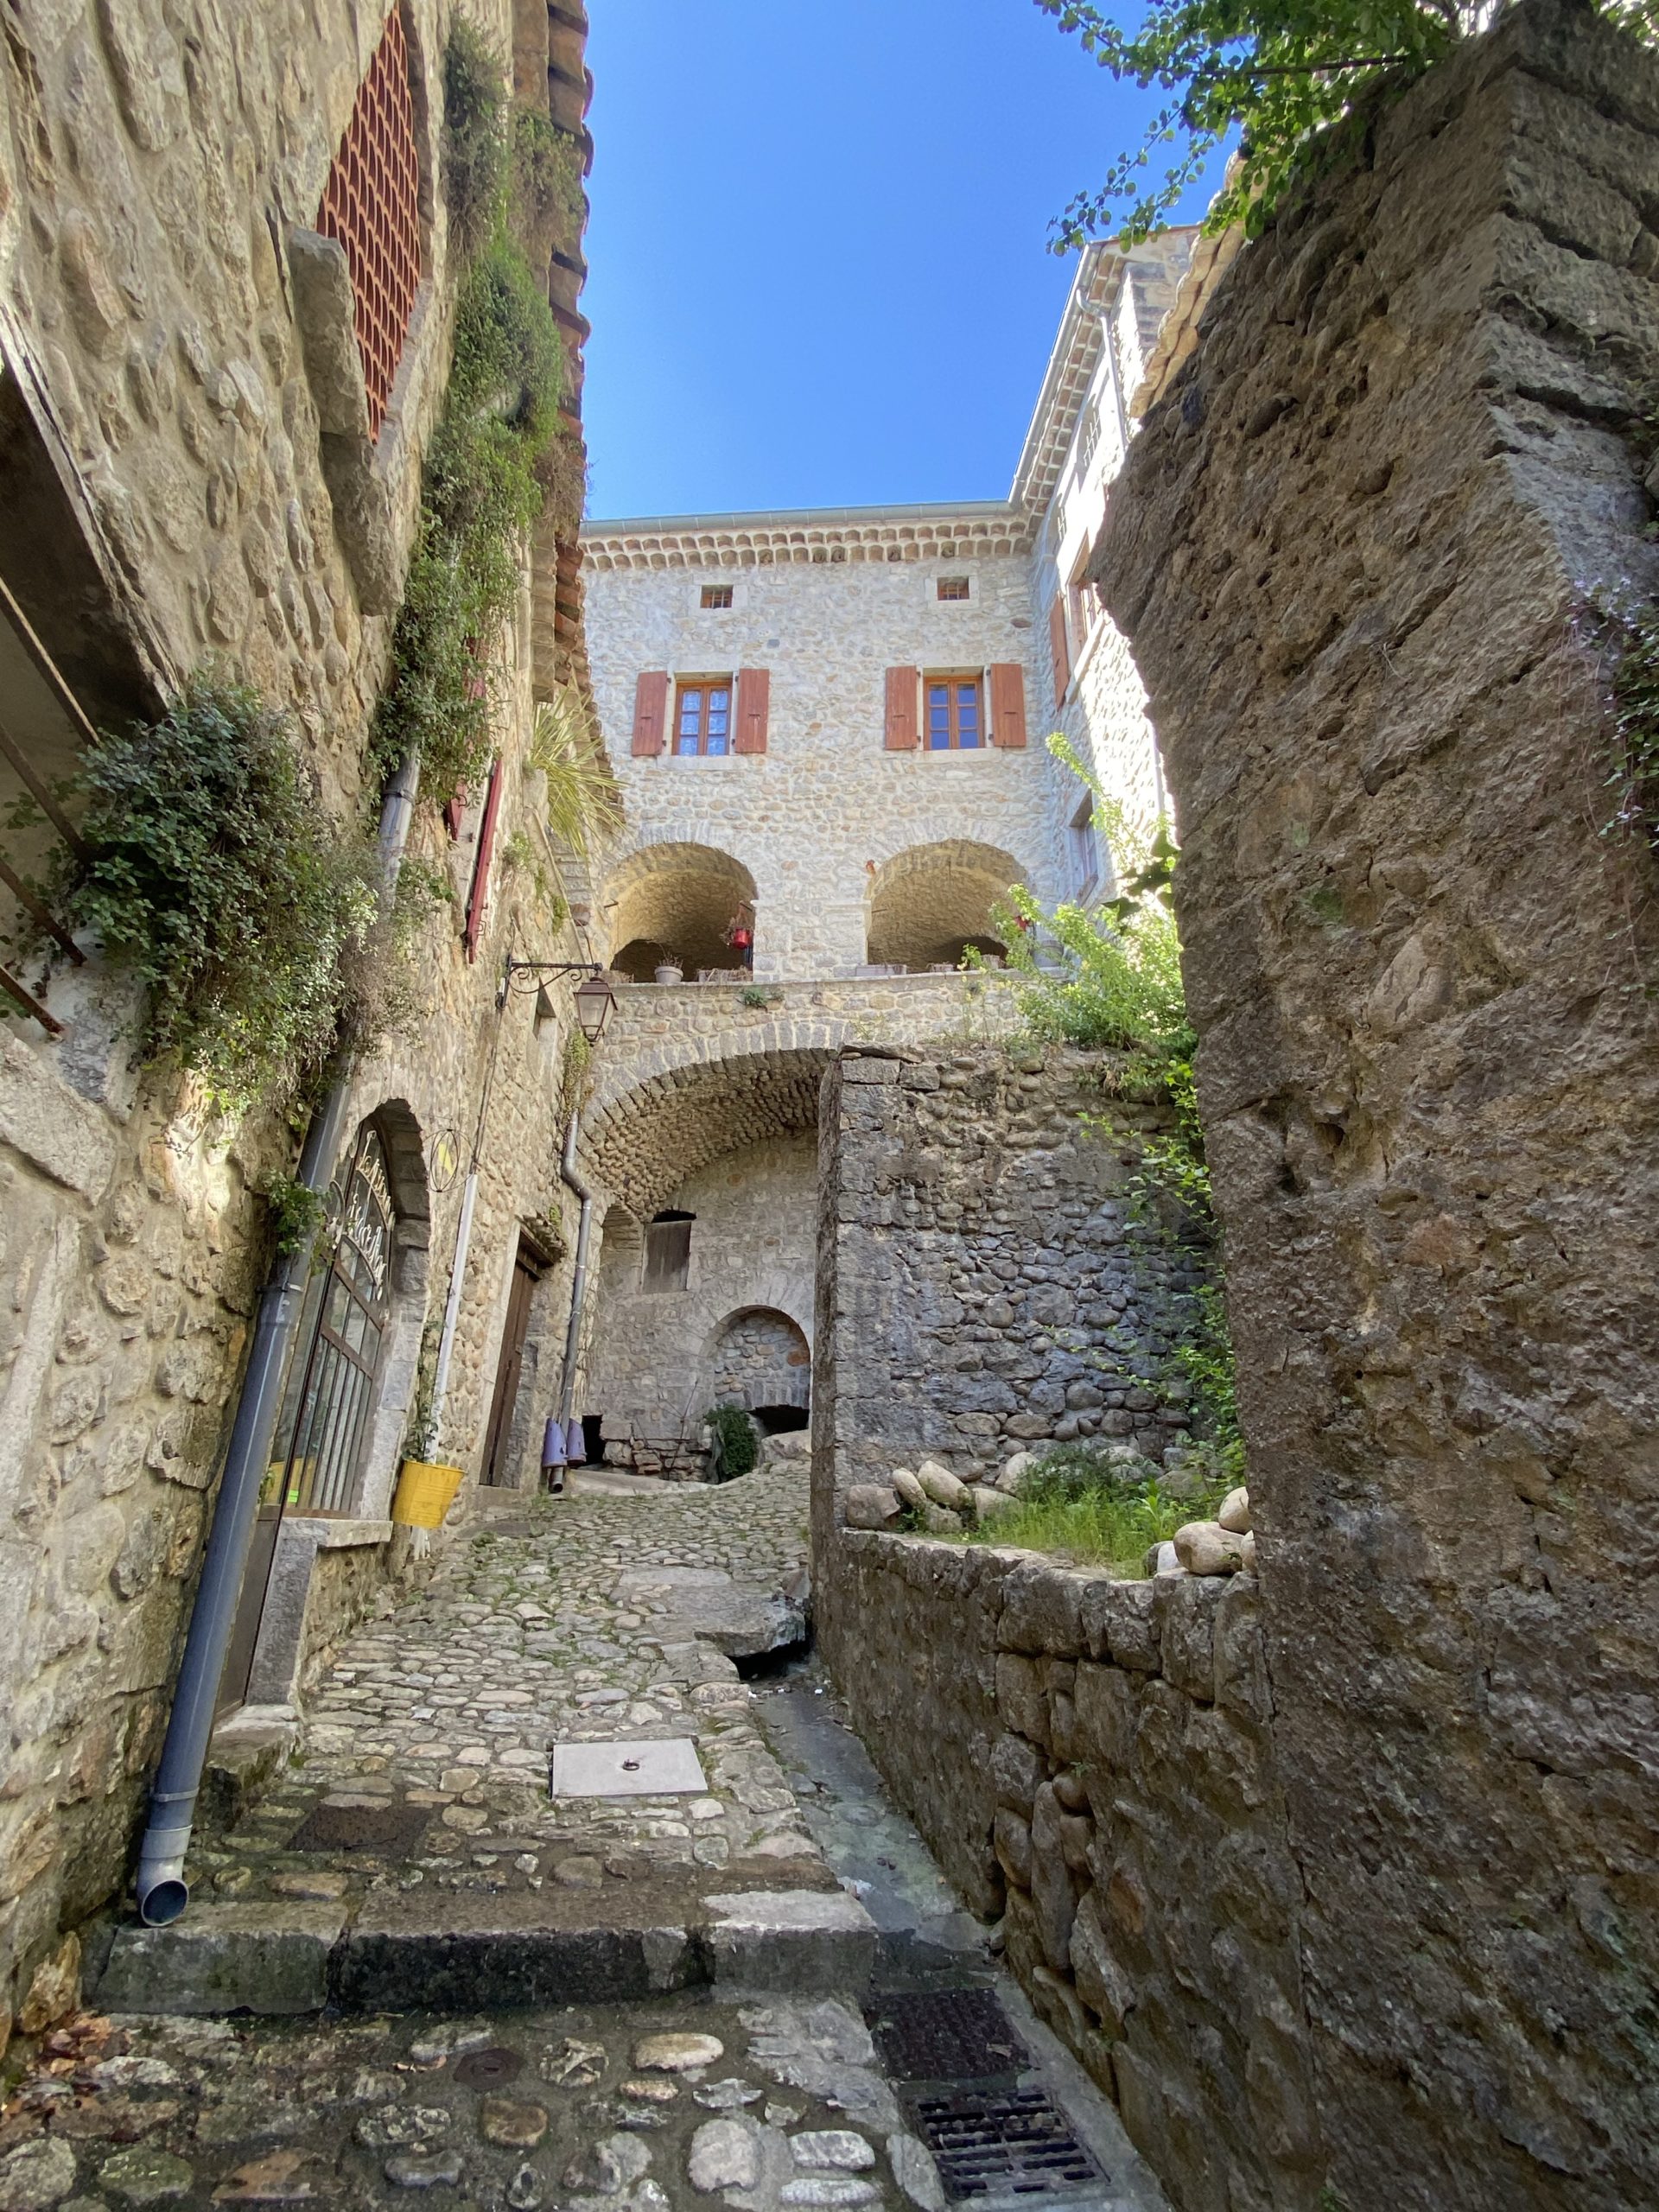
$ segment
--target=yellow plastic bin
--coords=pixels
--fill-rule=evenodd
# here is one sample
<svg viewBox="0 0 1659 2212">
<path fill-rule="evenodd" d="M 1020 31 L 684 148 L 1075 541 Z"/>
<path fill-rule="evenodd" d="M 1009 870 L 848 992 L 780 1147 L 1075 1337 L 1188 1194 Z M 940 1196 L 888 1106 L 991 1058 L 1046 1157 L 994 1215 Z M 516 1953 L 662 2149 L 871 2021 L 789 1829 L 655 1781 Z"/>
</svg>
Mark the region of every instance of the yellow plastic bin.
<svg viewBox="0 0 1659 2212">
<path fill-rule="evenodd" d="M 391 1516 L 393 1522 L 418 1529 L 435 1529 L 440 1527 L 463 1480 L 463 1471 L 456 1466 L 406 1459 L 402 1464 Z"/>
</svg>

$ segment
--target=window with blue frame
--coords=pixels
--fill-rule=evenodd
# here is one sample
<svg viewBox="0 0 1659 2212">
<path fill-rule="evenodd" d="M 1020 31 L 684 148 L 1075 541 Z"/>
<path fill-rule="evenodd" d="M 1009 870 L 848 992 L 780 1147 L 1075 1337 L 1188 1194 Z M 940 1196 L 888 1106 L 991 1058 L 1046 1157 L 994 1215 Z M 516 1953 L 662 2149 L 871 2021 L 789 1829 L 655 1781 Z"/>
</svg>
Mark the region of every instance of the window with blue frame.
<svg viewBox="0 0 1659 2212">
<path fill-rule="evenodd" d="M 925 681 L 926 709 L 925 747 L 930 750 L 979 749 L 983 741 L 982 686 L 978 676 L 957 677 L 930 677 Z"/>
<path fill-rule="evenodd" d="M 678 756 L 725 756 L 731 751 L 730 734 L 732 689 L 729 678 L 709 678 L 680 683 L 677 691 L 674 752 Z"/>
</svg>

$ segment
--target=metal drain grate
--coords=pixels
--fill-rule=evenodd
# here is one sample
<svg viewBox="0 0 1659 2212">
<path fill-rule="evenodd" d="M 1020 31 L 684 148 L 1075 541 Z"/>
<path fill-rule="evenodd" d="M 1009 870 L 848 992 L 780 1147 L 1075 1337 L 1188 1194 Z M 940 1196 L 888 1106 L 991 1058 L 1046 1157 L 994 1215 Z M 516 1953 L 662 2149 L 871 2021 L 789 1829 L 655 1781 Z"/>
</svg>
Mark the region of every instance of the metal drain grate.
<svg viewBox="0 0 1659 2212">
<path fill-rule="evenodd" d="M 867 2008 L 867 2018 L 887 2072 L 901 2081 L 957 2083 L 1013 2075 L 1030 2063 L 1029 2057 L 992 1989 L 965 1988 L 921 1993 L 893 1993 L 880 1999 Z"/>
<path fill-rule="evenodd" d="M 1008 2199 L 1017 2202 L 1091 2193 L 1100 2189 L 1105 2178 L 1087 2150 L 1074 2138 L 1064 2117 L 1040 2089 L 1020 2089 L 988 2094 L 969 2091 L 954 2095 L 918 2097 L 912 2106 L 918 2128 L 936 2160 L 945 2192 L 953 2202 Z"/>
</svg>

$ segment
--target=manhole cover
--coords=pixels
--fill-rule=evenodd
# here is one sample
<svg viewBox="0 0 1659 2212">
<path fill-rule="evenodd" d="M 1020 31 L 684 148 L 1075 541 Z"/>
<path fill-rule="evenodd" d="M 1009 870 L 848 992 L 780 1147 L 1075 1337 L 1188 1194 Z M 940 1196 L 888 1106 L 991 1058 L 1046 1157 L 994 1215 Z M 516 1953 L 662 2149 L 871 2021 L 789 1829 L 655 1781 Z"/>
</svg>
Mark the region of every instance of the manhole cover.
<svg viewBox="0 0 1659 2212">
<path fill-rule="evenodd" d="M 603 1797 L 705 1793 L 708 1786 L 691 1738 L 559 1744 L 552 1747 L 549 1786 L 551 1797 Z"/>
<path fill-rule="evenodd" d="M 510 2048 L 496 2046 L 469 2053 L 457 2063 L 454 2071 L 455 2081 L 470 2087 L 490 2088 L 509 2082 L 520 2072 L 524 2062 L 520 2054 Z"/>
<path fill-rule="evenodd" d="M 917 2097 L 913 2107 L 918 2129 L 935 2158 L 947 2196 L 954 2202 L 1007 2200 L 1018 2203 L 1096 2191 L 1106 2179 L 1088 2152 L 1073 2136 L 1064 2116 L 1040 2089 L 1018 2089 L 987 2094 L 970 2090 L 951 2095 Z"/>
<path fill-rule="evenodd" d="M 867 2007 L 867 2018 L 887 2072 L 901 2081 L 950 2083 L 992 2078 L 1016 2073 L 1031 2062 L 993 1990 L 966 1988 L 925 1993 L 894 1993 L 878 1999 Z"/>
<path fill-rule="evenodd" d="M 307 1853 L 357 1850 L 393 1855 L 407 1854 L 419 1842 L 430 1817 L 430 1808 L 397 1802 L 372 1805 L 334 1804 L 325 1800 L 315 1805 L 289 1840 L 288 1848 Z"/>
</svg>

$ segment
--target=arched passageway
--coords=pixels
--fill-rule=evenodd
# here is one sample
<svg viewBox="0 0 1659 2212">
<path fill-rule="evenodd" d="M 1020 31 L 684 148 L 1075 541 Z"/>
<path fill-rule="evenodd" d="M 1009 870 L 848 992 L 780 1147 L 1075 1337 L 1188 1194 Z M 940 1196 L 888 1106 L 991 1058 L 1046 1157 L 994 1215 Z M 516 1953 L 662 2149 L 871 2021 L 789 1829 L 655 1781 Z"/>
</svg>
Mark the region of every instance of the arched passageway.
<svg viewBox="0 0 1659 2212">
<path fill-rule="evenodd" d="M 869 890 L 867 947 L 869 964 L 918 971 L 958 965 L 969 947 L 994 957 L 1006 949 L 993 924 L 993 909 L 1024 873 L 1017 861 L 1000 849 L 961 839 L 906 849 L 874 872 Z"/>
<path fill-rule="evenodd" d="M 632 982 L 651 982 L 659 964 L 674 964 L 690 980 L 702 971 L 744 969 L 753 950 L 732 941 L 746 920 L 752 932 L 756 887 L 750 871 L 732 855 L 711 846 L 682 842 L 650 847 L 624 861 L 612 879 L 607 915 L 611 968 Z"/>
<path fill-rule="evenodd" d="M 717 1331 L 710 1358 L 710 1387 L 713 1402 L 734 1404 L 762 1416 L 778 1408 L 808 1409 L 810 1398 L 810 1353 L 805 1333 L 786 1313 L 767 1307 L 747 1307 L 728 1314 Z"/>
</svg>

